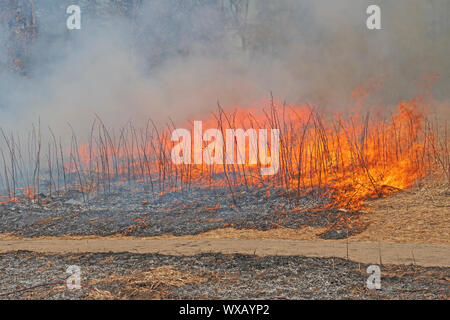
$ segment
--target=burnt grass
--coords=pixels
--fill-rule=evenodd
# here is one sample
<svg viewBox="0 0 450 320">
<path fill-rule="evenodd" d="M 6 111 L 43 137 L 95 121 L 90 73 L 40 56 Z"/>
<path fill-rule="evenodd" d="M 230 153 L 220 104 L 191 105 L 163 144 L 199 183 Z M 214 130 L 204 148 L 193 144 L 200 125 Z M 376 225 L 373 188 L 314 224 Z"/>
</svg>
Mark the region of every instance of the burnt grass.
<svg viewBox="0 0 450 320">
<path fill-rule="evenodd" d="M 74 235 L 92 235 L 105 236 L 118 234 L 134 236 L 155 236 L 165 234 L 181 235 L 196 234 L 224 227 L 265 230 L 282 227 L 299 228 L 306 226 L 328 227 L 326 232 L 319 236 L 325 239 L 341 239 L 362 231 L 365 227 L 358 225 L 358 212 L 333 209 L 321 210 L 316 208 L 326 205 L 328 199 L 321 193 L 313 192 L 300 196 L 288 194 L 283 190 L 269 187 L 248 187 L 241 186 L 233 187 L 233 193 L 226 187 L 216 187 L 212 188 L 198 187 L 161 193 L 157 191 L 152 192 L 137 184 L 131 185 L 121 183 L 104 193 L 100 193 L 87 199 L 81 192 L 73 191 L 50 195 L 40 194 L 39 199 L 10 202 L 0 204 L 0 233 L 11 233 L 17 236 L 26 237 Z"/>
<path fill-rule="evenodd" d="M 365 285 L 368 277 L 366 270 L 368 265 L 337 258 L 311 258 L 299 256 L 269 256 L 265 257 L 237 254 L 232 255 L 214 254 L 202 254 L 194 256 L 173 256 L 154 254 L 116 253 L 44 254 L 22 251 L 0 254 L 0 299 L 195 299 L 450 299 L 449 284 L 450 268 L 385 265 L 381 266 L 381 290 L 369 289 Z M 81 270 L 81 289 L 70 290 L 64 285 L 68 276 L 66 270 L 69 265 L 78 265 Z M 173 276 L 163 274 L 144 277 L 145 273 L 162 267 L 174 271 Z"/>
</svg>

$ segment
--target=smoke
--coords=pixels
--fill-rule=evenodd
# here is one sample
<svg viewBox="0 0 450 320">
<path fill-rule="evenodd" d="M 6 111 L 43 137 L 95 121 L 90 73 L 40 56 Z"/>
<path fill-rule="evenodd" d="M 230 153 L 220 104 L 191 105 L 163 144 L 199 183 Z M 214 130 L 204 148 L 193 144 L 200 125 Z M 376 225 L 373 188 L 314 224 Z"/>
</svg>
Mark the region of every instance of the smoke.
<svg viewBox="0 0 450 320">
<path fill-rule="evenodd" d="M 382 14 L 382 30 L 371 31 L 366 28 L 366 8 L 372 1 L 299 1 L 295 0 L 263 1 L 249 0 L 249 7 L 228 7 L 229 1 L 150 0 L 142 2 L 135 10 L 114 6 L 117 1 L 35 1 L 37 22 L 39 27 L 37 37 L 27 51 L 27 77 L 6 71 L 7 58 L 4 49 L 11 43 L 11 36 L 4 27 L 0 33 L 0 61 L 3 71 L 0 75 L 0 126 L 17 129 L 27 128 L 38 119 L 60 134 L 68 131 L 68 122 L 79 132 L 86 132 L 97 113 L 108 126 L 119 127 L 128 121 L 145 122 L 149 117 L 163 124 L 170 118 L 176 122 L 194 118 L 215 109 L 219 100 L 222 105 L 247 105 L 268 97 L 271 91 L 278 98 L 291 102 L 317 102 L 332 110 L 342 110 L 348 105 L 351 90 L 371 79 L 382 79 L 383 84 L 377 95 L 377 103 L 391 105 L 401 99 L 408 99 L 417 92 L 417 83 L 427 74 L 439 71 L 440 77 L 432 91 L 438 100 L 449 99 L 450 69 L 449 20 L 446 0 L 422 1 L 418 0 L 378 1 Z M 82 30 L 66 30 L 66 6 L 78 3 L 82 10 Z"/>
</svg>

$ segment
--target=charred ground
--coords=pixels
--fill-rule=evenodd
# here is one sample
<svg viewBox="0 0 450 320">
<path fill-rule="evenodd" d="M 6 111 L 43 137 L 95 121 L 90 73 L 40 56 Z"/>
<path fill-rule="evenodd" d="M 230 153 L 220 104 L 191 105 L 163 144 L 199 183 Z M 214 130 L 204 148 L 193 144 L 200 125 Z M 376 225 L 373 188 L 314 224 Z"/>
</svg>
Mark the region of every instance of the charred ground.
<svg viewBox="0 0 450 320">
<path fill-rule="evenodd" d="M 7 299 L 212 299 L 397 299 L 449 299 L 450 295 L 448 284 L 450 273 L 450 268 L 382 265 L 382 290 L 368 290 L 366 286 L 367 275 L 366 271 L 367 265 L 336 258 L 312 258 L 293 256 L 282 257 L 278 256 L 261 257 L 250 255 L 203 254 L 194 256 L 172 256 L 153 254 L 116 253 L 52 254 L 42 254 L 20 251 L 20 252 L 0 254 L 0 270 L 3 275 L 0 284 L 0 298 Z M 78 264 L 82 270 L 82 289 L 71 291 L 66 288 L 65 283 L 67 265 Z"/>
<path fill-rule="evenodd" d="M 312 193 L 301 197 L 291 196 L 281 189 L 246 187 L 235 187 L 233 197 L 228 188 L 203 188 L 199 187 L 168 192 L 162 195 L 140 190 L 138 186 L 131 187 L 121 184 L 113 193 L 106 195 L 101 194 L 84 203 L 81 193 L 77 191 L 70 191 L 60 195 L 47 196 L 41 195 L 39 201 L 9 202 L 0 205 L 0 233 L 8 233 L 20 237 L 63 236 L 67 235 L 80 236 L 92 235 L 103 236 L 117 235 L 140 236 L 157 236 L 165 234 L 179 235 L 192 235 L 223 228 L 266 230 L 280 228 L 326 227 L 328 229 L 320 236 L 325 239 L 341 239 L 361 232 L 365 227 L 360 221 L 358 212 L 334 209 L 316 209 L 326 204 L 327 199 L 318 194 Z"/>
</svg>

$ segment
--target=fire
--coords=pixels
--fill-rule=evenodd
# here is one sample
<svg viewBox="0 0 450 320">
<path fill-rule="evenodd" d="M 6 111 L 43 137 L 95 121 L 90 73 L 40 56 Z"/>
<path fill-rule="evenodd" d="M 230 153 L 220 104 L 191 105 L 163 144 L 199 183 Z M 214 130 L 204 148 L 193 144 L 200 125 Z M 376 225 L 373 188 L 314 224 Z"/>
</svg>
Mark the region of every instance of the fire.
<svg viewBox="0 0 450 320">
<path fill-rule="evenodd" d="M 264 177 L 259 172 L 261 165 L 260 161 L 256 164 L 214 164 L 173 164 L 170 160 L 170 151 L 174 144 L 169 140 L 170 130 L 158 132 L 155 128 L 152 141 L 146 141 L 139 145 L 137 137 L 129 141 L 121 140 L 116 146 L 113 142 L 87 155 L 92 147 L 84 145 L 79 148 L 79 164 L 85 174 L 89 174 L 86 168 L 93 168 L 100 176 L 116 176 L 123 179 L 139 178 L 144 181 L 165 179 L 167 189 L 177 180 L 179 186 L 195 183 L 226 186 L 241 185 L 271 185 L 297 191 L 298 195 L 313 190 L 322 190 L 328 193 L 333 200 L 332 204 L 355 210 L 360 207 L 364 199 L 383 196 L 407 188 L 425 174 L 424 147 L 419 138 L 424 117 L 423 113 L 419 111 L 419 99 L 398 103 L 398 110 L 389 120 L 373 119 L 368 114 L 364 116 L 358 114 L 345 118 L 341 115 L 336 115 L 332 120 L 325 120 L 321 113 L 309 105 L 284 105 L 271 101 L 266 103 L 269 107 L 263 111 L 255 109 L 230 108 L 226 110 L 220 109 L 209 117 L 203 120 L 206 128 L 219 128 L 222 132 L 235 128 L 276 128 L 280 130 L 280 170 L 274 177 Z M 250 144 L 247 137 L 245 148 L 245 155 L 248 160 Z M 95 167 L 95 163 L 100 157 L 105 165 Z"/>
<path fill-rule="evenodd" d="M 259 157 L 254 161 L 241 161 L 230 163 L 225 160 L 211 163 L 172 163 L 171 152 L 175 144 L 171 139 L 171 133 L 176 128 L 173 123 L 162 129 L 149 121 L 146 128 L 135 128 L 131 124 L 121 129 L 119 136 L 109 131 L 99 118 L 93 125 L 88 143 L 78 145 L 73 137 L 71 148 L 63 158 L 63 150 L 49 150 L 50 194 L 52 189 L 56 192 L 63 176 L 65 189 L 76 187 L 88 197 L 93 192 L 110 189 L 112 183 L 134 181 L 144 184 L 153 192 L 161 195 L 172 190 L 197 184 L 212 188 L 219 186 L 229 188 L 232 196 L 235 185 L 245 186 L 283 188 L 291 194 L 295 192 L 299 196 L 314 190 L 330 200 L 329 205 L 352 210 L 360 208 L 365 199 L 384 196 L 409 187 L 418 179 L 426 175 L 436 162 L 438 145 L 433 130 L 423 130 L 427 120 L 421 110 L 422 99 L 399 102 L 395 113 L 387 119 L 379 115 L 363 114 L 359 111 L 347 116 L 340 114 L 327 115 L 310 105 L 287 105 L 271 100 L 259 103 L 258 107 L 250 108 L 231 107 L 224 109 L 219 107 L 217 111 L 202 119 L 203 129 L 214 128 L 221 132 L 223 137 L 228 129 L 279 129 L 279 170 L 274 176 L 261 175 L 261 169 L 266 163 Z M 247 135 L 244 150 L 233 148 L 234 158 L 238 158 L 238 151 L 241 159 L 249 159 L 251 151 L 255 149 Z M 40 186 L 35 184 L 22 191 L 27 198 L 33 198 Z M 270 158 L 274 150 L 257 150 Z M 8 184 L 10 199 L 17 199 Z M 201 141 L 203 150 L 207 148 L 207 142 Z M 194 131 L 194 121 L 188 125 Z"/>
</svg>

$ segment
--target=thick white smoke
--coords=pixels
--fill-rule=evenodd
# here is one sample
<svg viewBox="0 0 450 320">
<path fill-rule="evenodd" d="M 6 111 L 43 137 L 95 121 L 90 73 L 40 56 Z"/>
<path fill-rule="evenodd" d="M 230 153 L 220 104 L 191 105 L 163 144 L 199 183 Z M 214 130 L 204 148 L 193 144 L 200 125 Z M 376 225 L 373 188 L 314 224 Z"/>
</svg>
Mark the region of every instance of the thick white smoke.
<svg viewBox="0 0 450 320">
<path fill-rule="evenodd" d="M 298 1 L 294 0 L 266 1 L 248 0 L 249 5 L 238 13 L 225 7 L 230 1 L 210 1 L 155 0 L 142 1 L 136 12 L 120 12 L 112 6 L 113 1 L 79 1 L 82 8 L 82 30 L 66 30 L 65 7 L 78 1 L 60 1 L 35 1 L 39 33 L 29 51 L 29 69 L 27 77 L 3 71 L 0 76 L 0 125 L 7 128 L 26 129 L 39 118 L 43 126 L 51 126 L 58 135 L 68 131 L 68 122 L 79 132 L 86 132 L 97 113 L 109 126 L 118 127 L 129 121 L 144 122 L 150 117 L 164 124 L 168 118 L 182 121 L 215 109 L 218 100 L 223 105 L 246 105 L 266 97 L 272 92 L 278 98 L 292 102 L 309 101 L 322 103 L 328 108 L 344 108 L 348 103 L 351 90 L 372 78 L 382 78 L 384 83 L 378 94 L 380 104 L 392 105 L 400 99 L 406 99 L 414 95 L 417 83 L 426 74 L 439 71 L 440 77 L 434 88 L 434 95 L 441 100 L 448 99 L 450 60 L 448 16 L 438 16 L 448 1 L 378 1 L 382 10 L 382 30 L 371 31 L 366 28 L 366 8 L 372 1 Z M 8 34 L 1 27 L 0 42 L 8 41 Z M 5 71 L 6 57 L 2 51 L 0 61 Z"/>
</svg>

